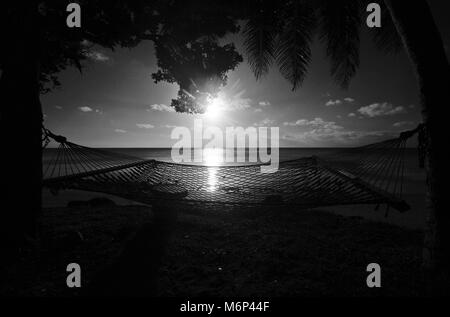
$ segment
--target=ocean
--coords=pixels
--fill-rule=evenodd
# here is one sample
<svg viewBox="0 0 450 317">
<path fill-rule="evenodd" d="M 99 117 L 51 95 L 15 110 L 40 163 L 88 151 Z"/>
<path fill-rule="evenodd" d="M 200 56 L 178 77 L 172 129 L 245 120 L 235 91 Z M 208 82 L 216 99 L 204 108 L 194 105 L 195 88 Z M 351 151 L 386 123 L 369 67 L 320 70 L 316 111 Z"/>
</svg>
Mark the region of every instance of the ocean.
<svg viewBox="0 0 450 317">
<path fill-rule="evenodd" d="M 260 159 L 257 148 L 245 149 L 191 149 L 187 156 L 191 158 L 191 161 L 180 162 L 187 164 L 196 164 L 209 166 L 213 165 L 226 166 L 261 163 L 266 161 Z M 341 156 L 345 153 L 347 157 L 352 157 L 347 154 L 353 154 L 352 148 L 279 148 L 278 161 L 281 162 L 307 157 L 316 156 L 320 158 L 336 158 Z M 101 150 L 118 153 L 144 159 L 152 159 L 167 162 L 175 163 L 172 157 L 172 152 L 171 148 L 98 148 Z M 417 150 L 413 148 L 406 148 L 405 155 L 406 165 L 409 169 L 413 169 L 418 163 Z M 44 150 L 43 157 L 44 164 L 48 163 L 57 153 L 55 148 L 48 148 Z M 233 162 L 229 162 L 224 158 L 231 153 L 234 158 Z M 201 162 L 196 162 L 192 159 L 200 154 L 202 158 Z M 355 153 L 355 159 L 359 153 Z M 269 149 L 269 156 L 272 154 Z M 265 150 L 261 149 L 265 154 Z"/>
<path fill-rule="evenodd" d="M 192 158 L 200 152 L 201 152 L 204 159 L 203 162 L 198 164 L 210 165 L 214 162 L 219 165 L 233 165 L 260 163 L 261 161 L 258 155 L 258 149 L 248 149 L 248 148 L 243 151 L 239 149 L 205 149 L 201 150 L 195 149 L 191 149 L 190 157 Z M 172 152 L 171 148 L 98 148 L 102 150 L 123 154 L 144 159 L 153 159 L 166 162 L 174 162 L 171 152 Z M 281 162 L 316 155 L 321 156 L 339 152 L 342 148 L 279 148 L 279 161 Z M 57 148 L 48 148 L 44 150 L 43 157 L 44 164 L 50 161 L 56 154 Z M 225 162 L 225 157 L 228 151 L 234 152 L 233 155 L 236 158 L 234 162 Z M 249 157 L 254 157 L 257 156 L 257 162 L 249 161 Z M 196 162 L 185 162 L 183 163 L 191 164 Z"/>
<path fill-rule="evenodd" d="M 236 165 L 258 163 L 262 162 L 258 154 L 258 149 L 205 149 L 201 150 L 197 149 L 191 149 L 188 156 L 192 158 L 196 155 L 202 155 L 202 162 L 198 162 L 197 164 L 204 165 L 210 165 L 214 164 L 227 166 Z M 168 162 L 174 162 L 171 153 L 172 152 L 171 148 L 109 148 L 104 150 L 116 152 L 138 157 L 145 159 L 153 159 Z M 281 148 L 279 151 L 279 161 L 281 162 L 315 155 L 320 156 L 328 155 L 339 151 L 339 148 Z M 226 162 L 225 157 L 231 152 L 235 160 L 232 162 Z M 184 162 L 188 164 L 197 163 L 193 161 L 191 162 Z M 256 160 L 249 160 L 250 157 L 256 158 Z"/>
</svg>

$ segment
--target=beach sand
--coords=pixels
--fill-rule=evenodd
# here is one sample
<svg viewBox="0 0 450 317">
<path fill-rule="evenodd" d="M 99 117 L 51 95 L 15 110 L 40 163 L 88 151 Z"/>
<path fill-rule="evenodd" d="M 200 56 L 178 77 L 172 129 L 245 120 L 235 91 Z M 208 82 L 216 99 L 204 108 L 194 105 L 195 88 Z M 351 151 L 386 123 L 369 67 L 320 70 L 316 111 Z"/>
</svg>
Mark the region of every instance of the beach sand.
<svg viewBox="0 0 450 317">
<path fill-rule="evenodd" d="M 158 276 L 158 296 L 317 296 L 321 295 L 338 296 L 415 296 L 423 294 L 423 284 L 420 269 L 423 235 L 422 230 L 415 230 L 353 216 L 343 216 L 320 209 L 312 209 L 252 207 L 205 204 L 186 204 L 174 206 L 178 212 L 177 220 L 172 225 L 172 235 L 167 245 Z M 125 204 L 116 206 L 48 207 L 44 209 L 43 230 L 40 256 L 36 258 L 34 253 L 24 253 L 21 262 L 10 268 L 1 287 L 0 293 L 9 295 L 66 296 L 83 296 L 85 290 L 96 276 L 115 261 L 128 243 L 145 223 L 152 222 L 154 216 L 151 207 L 140 205 L 126 205 L 126 201 L 116 201 Z M 73 262 L 79 263 L 82 267 L 83 285 L 82 289 L 70 289 L 66 287 L 66 265 Z M 366 287 L 367 265 L 372 262 L 380 263 L 383 274 L 383 288 L 375 289 Z M 153 256 L 142 250 L 142 256 L 147 258 Z M 70 198 L 76 198 L 77 193 L 69 193 Z"/>
<path fill-rule="evenodd" d="M 405 183 L 404 193 L 402 197 L 411 207 L 411 210 L 401 213 L 391 208 L 386 214 L 386 206 L 382 204 L 377 211 L 374 205 L 351 205 L 339 206 L 321 207 L 321 209 L 328 212 L 346 216 L 356 216 L 375 221 L 388 223 L 412 229 L 424 229 L 426 220 L 426 188 L 424 176 L 420 175 L 421 177 L 415 180 L 410 180 Z M 104 197 L 113 201 L 118 205 L 142 205 L 142 204 L 115 196 L 101 193 L 88 192 L 77 190 L 65 190 L 59 191 L 57 195 L 51 194 L 49 190 L 43 189 L 43 208 L 66 207 L 69 202 L 74 201 L 85 201 L 97 197 Z"/>
</svg>

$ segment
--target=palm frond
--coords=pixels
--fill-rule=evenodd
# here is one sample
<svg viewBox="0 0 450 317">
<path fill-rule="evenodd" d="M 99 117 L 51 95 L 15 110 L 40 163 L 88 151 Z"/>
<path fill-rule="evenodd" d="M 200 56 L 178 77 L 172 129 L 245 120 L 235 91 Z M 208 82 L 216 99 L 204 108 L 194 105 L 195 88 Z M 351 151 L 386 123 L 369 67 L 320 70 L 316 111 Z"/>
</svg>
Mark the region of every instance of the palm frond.
<svg viewBox="0 0 450 317">
<path fill-rule="evenodd" d="M 379 2 L 381 9 L 381 28 L 371 28 L 369 31 L 375 44 L 377 48 L 386 53 L 391 53 L 395 54 L 400 52 L 403 47 L 400 37 L 397 31 L 389 11 L 384 2 Z M 367 0 L 368 4 L 371 0 Z"/>
<path fill-rule="evenodd" d="M 257 8 L 246 23 L 243 31 L 244 41 L 244 47 L 249 65 L 254 74 L 257 79 L 268 73 L 269 69 L 275 58 L 275 40 L 278 32 L 276 16 L 275 1 L 269 1 L 259 1 Z"/>
<path fill-rule="evenodd" d="M 331 74 L 337 82 L 344 88 L 348 88 L 350 81 L 355 74 L 360 62 L 359 57 L 360 34 L 362 3 L 357 0 L 334 0 L 332 1 L 322 1 L 320 8 L 321 23 L 320 38 L 326 45 L 326 52 L 331 61 Z"/>
<path fill-rule="evenodd" d="M 277 65 L 283 77 L 287 79 L 293 86 L 292 90 L 297 89 L 302 83 L 307 73 L 308 66 L 311 59 L 311 43 L 316 24 L 314 10 L 305 3 L 301 4 L 299 1 L 295 1 L 286 7 L 283 29 L 279 36 L 275 53 Z"/>
</svg>

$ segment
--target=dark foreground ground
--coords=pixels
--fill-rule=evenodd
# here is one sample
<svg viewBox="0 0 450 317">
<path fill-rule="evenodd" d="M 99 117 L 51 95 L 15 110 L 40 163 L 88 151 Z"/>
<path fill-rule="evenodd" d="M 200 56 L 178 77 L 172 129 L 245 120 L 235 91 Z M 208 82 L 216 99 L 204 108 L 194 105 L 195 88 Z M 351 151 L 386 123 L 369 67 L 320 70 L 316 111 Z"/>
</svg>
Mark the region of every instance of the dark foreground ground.
<svg viewBox="0 0 450 317">
<path fill-rule="evenodd" d="M 421 231 L 404 229 L 393 225 L 373 222 L 356 217 L 345 217 L 317 210 L 278 209 L 257 207 L 249 208 L 211 205 L 174 207 L 178 211 L 176 223 L 169 229 L 172 233 L 163 258 L 158 279 L 158 296 L 165 296 L 400 296 L 419 296 L 424 294 L 423 278 L 420 269 L 421 248 L 423 236 Z M 82 296 L 95 277 L 116 260 L 127 242 L 134 237 L 141 226 L 153 220 L 152 208 L 143 206 L 115 206 L 112 202 L 110 206 L 78 206 L 46 209 L 45 214 L 40 256 L 31 251 L 24 252 L 20 262 L 8 267 L 8 272 L 2 278 L 0 294 L 5 295 L 49 296 Z M 69 290 L 66 285 L 66 266 L 73 262 L 80 264 L 82 271 L 82 288 Z M 366 266 L 373 262 L 380 264 L 382 269 L 382 288 L 371 289 L 366 286 Z M 147 258 L 153 256 L 143 251 L 142 256 Z M 114 283 L 115 275 L 110 273 L 110 281 Z"/>
</svg>

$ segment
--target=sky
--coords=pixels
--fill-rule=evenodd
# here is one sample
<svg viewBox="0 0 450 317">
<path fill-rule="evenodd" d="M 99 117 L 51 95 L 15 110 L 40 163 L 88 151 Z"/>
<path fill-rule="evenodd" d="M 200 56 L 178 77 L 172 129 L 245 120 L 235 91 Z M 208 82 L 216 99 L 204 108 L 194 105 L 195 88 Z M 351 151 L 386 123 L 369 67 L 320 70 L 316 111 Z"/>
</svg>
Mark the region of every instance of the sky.
<svg viewBox="0 0 450 317">
<path fill-rule="evenodd" d="M 257 81 L 247 65 L 242 46 L 242 38 L 238 35 L 229 36 L 223 41 L 234 42 L 238 50 L 244 57 L 244 62 L 228 75 L 228 83 L 223 89 L 220 100 L 220 113 L 197 115 L 177 113 L 169 106 L 172 98 L 176 98 L 178 88 L 176 84 L 154 83 L 150 75 L 157 70 L 153 44 L 149 40 L 132 49 L 119 49 L 112 51 L 96 46 L 82 73 L 72 67 L 64 71 L 59 76 L 61 87 L 41 97 L 46 127 L 55 133 L 64 135 L 72 142 L 93 147 L 170 147 L 177 142 L 170 136 L 174 127 L 181 126 L 192 129 L 195 119 L 203 119 L 205 125 L 217 126 L 222 129 L 229 127 L 279 127 L 280 147 L 325 147 L 356 146 L 378 141 L 397 135 L 402 131 L 414 128 L 421 120 L 417 85 L 408 57 L 404 52 L 392 56 L 376 50 L 363 27 L 361 46 L 361 62 L 360 67 L 348 90 L 342 90 L 331 78 L 323 46 L 318 40 L 314 42 L 311 62 L 307 78 L 299 89 L 292 91 L 291 86 L 279 73 L 276 67 L 272 67 L 268 75 Z M 450 31 L 445 10 L 435 1 L 431 5 L 448 53 Z"/>
</svg>

